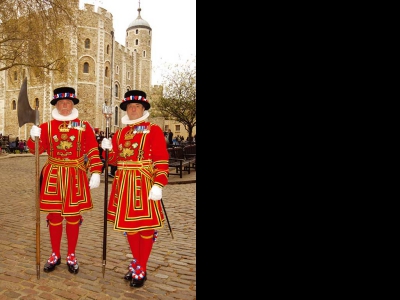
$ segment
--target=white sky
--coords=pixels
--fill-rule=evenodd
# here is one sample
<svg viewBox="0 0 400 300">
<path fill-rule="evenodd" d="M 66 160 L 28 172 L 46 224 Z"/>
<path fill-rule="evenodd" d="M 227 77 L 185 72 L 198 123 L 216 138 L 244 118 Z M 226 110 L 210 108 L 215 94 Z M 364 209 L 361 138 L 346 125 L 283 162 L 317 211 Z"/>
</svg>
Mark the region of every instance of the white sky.
<svg viewBox="0 0 400 300">
<path fill-rule="evenodd" d="M 196 57 L 196 0 L 140 0 L 141 14 L 142 19 L 148 22 L 152 30 L 153 39 L 152 42 L 152 64 L 153 68 L 152 81 L 152 85 L 161 84 L 163 72 L 170 66 L 177 64 L 184 64 Z M 80 0 L 80 8 L 84 8 L 84 3 L 95 5 L 95 10 L 99 6 L 110 12 L 113 16 L 114 33 L 116 41 L 125 46 L 125 40 L 126 30 L 129 24 L 138 17 L 139 0 Z"/>
</svg>

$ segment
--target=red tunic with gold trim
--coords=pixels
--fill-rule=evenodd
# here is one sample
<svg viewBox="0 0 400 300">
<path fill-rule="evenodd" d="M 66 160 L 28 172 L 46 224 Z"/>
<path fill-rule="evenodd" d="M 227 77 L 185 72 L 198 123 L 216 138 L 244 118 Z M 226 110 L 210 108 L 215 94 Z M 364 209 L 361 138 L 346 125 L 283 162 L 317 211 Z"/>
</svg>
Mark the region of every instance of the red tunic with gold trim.
<svg viewBox="0 0 400 300">
<path fill-rule="evenodd" d="M 58 212 L 65 216 L 71 216 L 78 215 L 83 211 L 88 210 L 93 208 L 88 179 L 83 155 L 87 154 L 89 169 L 91 173 L 101 173 L 103 165 L 99 156 L 98 145 L 93 129 L 87 121 L 80 121 L 78 118 L 70 121 L 62 121 L 54 120 L 40 124 L 41 134 L 39 141 L 39 155 L 45 151 L 48 153 L 48 159 L 44 165 L 41 173 L 40 202 L 40 210 L 44 212 Z M 27 142 L 30 152 L 35 154 L 35 141 L 30 138 Z"/>
<path fill-rule="evenodd" d="M 169 172 L 168 161 L 169 157 L 163 132 L 161 128 L 156 124 L 143 121 L 135 124 L 130 124 L 115 133 L 112 139 L 113 148 L 109 153 L 109 163 L 117 166 L 111 190 L 107 213 L 107 221 L 114 222 L 114 230 L 132 232 L 143 230 L 162 228 L 165 218 L 162 209 L 160 201 L 148 200 L 148 195 L 151 187 L 155 184 L 163 188 L 168 182 L 168 176 Z M 102 155 L 105 157 L 105 150 Z"/>
</svg>

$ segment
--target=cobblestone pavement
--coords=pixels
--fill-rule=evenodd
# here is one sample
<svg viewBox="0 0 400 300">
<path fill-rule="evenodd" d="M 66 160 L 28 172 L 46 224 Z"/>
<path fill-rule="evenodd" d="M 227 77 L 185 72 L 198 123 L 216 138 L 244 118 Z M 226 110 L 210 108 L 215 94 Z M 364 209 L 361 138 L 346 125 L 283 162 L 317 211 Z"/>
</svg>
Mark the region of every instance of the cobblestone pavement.
<svg viewBox="0 0 400 300">
<path fill-rule="evenodd" d="M 148 279 L 142 288 L 132 288 L 123 277 L 132 258 L 127 240 L 121 232 L 113 231 L 111 223 L 107 223 L 107 244 L 105 272 L 104 277 L 102 272 L 103 266 L 104 198 L 105 187 L 103 178 L 99 188 L 91 190 L 95 208 L 82 214 L 84 220 L 81 226 L 76 253 L 80 268 L 79 273 L 75 275 L 68 272 L 66 264 L 67 243 L 64 225 L 61 247 L 62 263 L 51 273 L 43 273 L 43 267 L 51 252 L 49 233 L 45 221 L 46 213 L 40 213 L 40 274 L 37 278 L 36 247 L 36 212 L 35 197 L 36 175 L 35 171 L 36 161 L 34 155 L 10 155 L 4 160 L 5 155 L 0 155 L 0 181 L 1 185 L 0 204 L 0 299 L 156 299 L 196 299 L 196 183 L 190 180 L 185 184 L 171 184 L 185 182 L 177 176 L 170 176 L 171 183 L 163 188 L 163 200 L 174 238 L 172 239 L 167 222 L 159 233 L 148 262 Z M 38 162 L 41 169 L 47 157 L 41 155 Z M 190 178 L 195 178 L 195 171 L 191 171 Z M 108 190 L 112 190 L 110 184 Z"/>
</svg>

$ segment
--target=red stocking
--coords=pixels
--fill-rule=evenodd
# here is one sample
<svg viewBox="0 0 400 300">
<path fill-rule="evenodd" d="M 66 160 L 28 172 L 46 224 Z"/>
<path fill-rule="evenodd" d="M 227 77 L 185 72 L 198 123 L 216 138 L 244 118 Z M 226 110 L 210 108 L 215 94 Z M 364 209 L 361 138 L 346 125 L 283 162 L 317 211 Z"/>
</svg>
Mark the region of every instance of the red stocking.
<svg viewBox="0 0 400 300">
<path fill-rule="evenodd" d="M 154 230 L 146 230 L 140 232 L 140 254 L 139 259 L 142 269 L 142 270 L 146 272 L 147 267 L 147 263 L 152 249 L 153 243 Z"/>
<path fill-rule="evenodd" d="M 137 260 L 137 264 L 141 265 L 141 263 L 139 259 L 140 255 L 140 250 L 139 246 L 140 238 L 140 234 L 137 232 L 133 232 L 135 233 L 128 232 L 127 234 L 127 238 L 133 258 Z"/>
<path fill-rule="evenodd" d="M 63 229 L 63 218 L 60 214 L 56 213 L 49 213 L 47 216 L 47 221 L 49 229 L 50 239 L 52 247 L 52 251 L 59 259 L 60 257 L 60 248 Z"/>
<path fill-rule="evenodd" d="M 79 229 L 81 221 L 81 216 L 72 216 L 68 217 L 65 217 L 67 222 L 66 227 L 66 231 L 68 243 L 68 256 L 72 253 L 76 254 L 75 252 L 79 234 Z"/>
</svg>

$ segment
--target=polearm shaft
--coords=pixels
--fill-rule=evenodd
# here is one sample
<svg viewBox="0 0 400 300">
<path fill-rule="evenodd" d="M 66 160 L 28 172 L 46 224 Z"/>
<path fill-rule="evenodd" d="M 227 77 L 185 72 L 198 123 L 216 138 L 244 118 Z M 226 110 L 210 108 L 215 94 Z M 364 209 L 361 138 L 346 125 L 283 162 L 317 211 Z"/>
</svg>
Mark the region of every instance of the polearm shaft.
<svg viewBox="0 0 400 300">
<path fill-rule="evenodd" d="M 108 165 L 109 149 L 105 149 L 105 162 L 104 171 L 105 181 L 104 202 L 104 206 L 103 227 L 103 252 L 102 269 L 103 279 L 105 275 L 106 258 L 107 238 L 107 218 L 108 196 Z M 109 111 L 110 107 L 103 107 L 103 113 L 105 114 L 106 118 L 106 134 L 105 138 L 109 139 L 109 129 L 110 125 L 111 111 Z"/>
<path fill-rule="evenodd" d="M 37 279 L 41 278 L 40 277 L 40 181 L 39 158 L 39 137 L 35 136 L 35 160 L 36 182 L 36 191 L 35 195 L 36 195 L 35 199 L 36 213 L 36 265 Z M 36 115 L 35 116 L 35 125 L 39 126 L 39 118 L 38 105 L 36 105 L 35 110 Z"/>
<path fill-rule="evenodd" d="M 161 202 L 164 212 L 166 218 L 170 233 L 172 237 L 173 240 L 174 238 L 171 226 L 170 225 L 170 224 L 165 208 L 164 204 L 162 199 L 161 198 Z"/>
<path fill-rule="evenodd" d="M 105 156 L 105 166 L 104 170 L 105 182 L 104 207 L 104 222 L 103 227 L 104 225 L 103 238 L 103 265 L 102 269 L 103 279 L 105 274 L 106 258 L 107 232 L 107 210 L 108 188 L 108 161 L 109 151 L 110 150 L 106 149 Z M 108 108 L 106 102 L 103 106 L 103 112 L 106 118 L 106 137 L 108 140 L 109 136 L 110 119 L 112 115 L 112 98 L 110 98 L 110 105 Z M 112 42 L 111 45 L 111 62 L 110 91 L 110 95 L 113 95 L 113 74 L 114 52 L 114 31 L 111 31 Z"/>
<path fill-rule="evenodd" d="M 107 235 L 107 208 L 108 188 L 108 154 L 109 150 L 107 149 L 106 148 L 105 157 L 105 166 L 104 171 L 105 181 L 104 202 L 104 206 L 103 227 L 103 252 L 102 269 L 103 279 L 105 274 L 106 259 L 106 255 Z M 106 137 L 107 139 L 109 135 L 108 132 L 108 126 L 106 129 Z"/>
<path fill-rule="evenodd" d="M 28 123 L 32 123 L 39 127 L 39 114 L 38 107 L 39 107 L 38 98 L 36 101 L 35 109 L 32 109 L 29 102 L 27 88 L 27 77 L 25 77 L 21 86 L 17 104 L 18 123 L 20 127 Z M 39 137 L 35 137 L 35 156 L 36 178 L 35 193 L 36 227 L 36 262 L 37 278 L 40 279 L 40 184 L 39 157 Z"/>
</svg>

